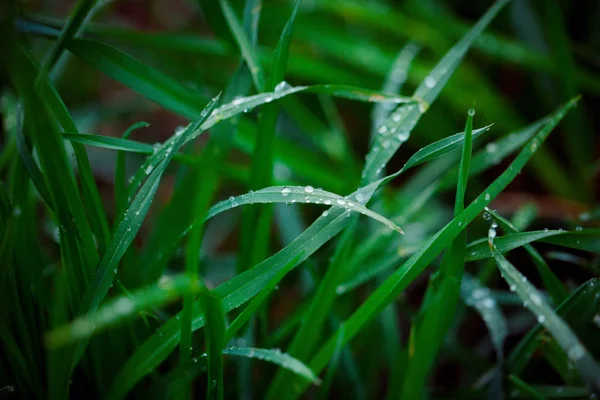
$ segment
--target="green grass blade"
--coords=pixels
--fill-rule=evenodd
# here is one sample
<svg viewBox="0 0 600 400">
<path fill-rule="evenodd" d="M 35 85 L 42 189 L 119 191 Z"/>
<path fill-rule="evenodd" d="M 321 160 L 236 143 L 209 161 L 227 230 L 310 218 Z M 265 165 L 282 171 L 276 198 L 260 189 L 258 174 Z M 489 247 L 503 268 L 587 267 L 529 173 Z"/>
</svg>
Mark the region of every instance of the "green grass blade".
<svg viewBox="0 0 600 400">
<path fill-rule="evenodd" d="M 224 344 L 223 340 L 225 335 L 225 323 L 224 314 L 221 301 L 214 292 L 202 291 L 199 296 L 199 300 L 204 310 L 206 321 L 206 328 L 205 338 L 208 360 L 208 369 L 207 398 L 218 400 L 222 400 L 224 396 L 223 369 L 223 360 L 222 355 Z"/>
<path fill-rule="evenodd" d="M 260 359 L 267 362 L 273 363 L 315 384 L 319 384 L 320 382 L 319 378 L 304 364 L 302 362 L 286 353 L 282 353 L 279 349 L 266 349 L 242 347 L 230 347 L 223 350 L 223 354 Z"/>
<path fill-rule="evenodd" d="M 475 39 L 485 28 L 507 2 L 507 0 L 501 0 L 496 2 L 476 24 L 440 61 L 414 93 L 414 97 L 421 100 L 419 107 L 410 105 L 398 108 L 378 129 L 378 134 L 372 148 L 368 154 L 363 172 L 363 182 L 372 182 L 380 173 L 383 167 L 387 163 L 403 142 L 407 140 L 410 133 L 422 115 L 436 98 L 451 76 Z"/>
<path fill-rule="evenodd" d="M 296 203 L 319 204 L 355 211 L 371 218 L 400 233 L 403 233 L 400 227 L 381 215 L 368 209 L 361 204 L 360 200 L 354 200 L 349 196 L 345 197 L 309 186 L 302 187 L 298 186 L 286 186 L 282 187 L 270 187 L 246 194 L 230 198 L 218 203 L 209 210 L 206 217 L 207 220 L 220 213 L 242 205 L 264 203 L 268 204 L 273 203 Z"/>
<path fill-rule="evenodd" d="M 588 321 L 593 318 L 600 302 L 600 286 L 597 278 L 593 278 L 582 285 L 575 291 L 562 303 L 557 307 L 555 312 L 565 321 L 571 326 L 581 321 Z M 528 332 L 528 333 L 514 348 L 507 359 L 507 369 L 516 374 L 520 374 L 529 360 L 541 343 L 540 337 L 544 332 L 544 326 L 539 323 Z"/>
<path fill-rule="evenodd" d="M 552 271 L 540 253 L 535 250 L 531 244 L 524 244 L 523 246 L 530 256 L 540 275 L 545 286 L 553 300 L 554 304 L 561 304 L 568 296 L 568 292 L 564 287 L 561 282 Z M 486 209 L 486 212 L 507 232 L 518 233 L 517 228 L 509 221 L 503 218 L 492 210 Z"/>
<path fill-rule="evenodd" d="M 490 238 L 490 247 L 495 259 L 504 279 L 519 296 L 527 308 L 531 311 L 554 338 L 568 357 L 578 370 L 581 377 L 589 386 L 590 390 L 597 395 L 600 394 L 600 368 L 571 329 L 552 309 L 545 301 L 538 291 L 495 247 Z"/>
<path fill-rule="evenodd" d="M 49 348 L 56 348 L 91 336 L 101 332 L 109 327 L 117 325 L 130 318 L 144 311 L 172 302 L 187 293 L 197 293 L 202 288 L 197 280 L 191 280 L 185 276 L 179 276 L 165 277 L 152 285 L 106 302 L 95 311 L 81 316 L 66 325 L 54 329 L 45 334 L 45 342 Z"/>
<path fill-rule="evenodd" d="M 67 23 L 64 26 L 58 38 L 53 44 L 48 53 L 41 68 L 38 76 L 36 80 L 36 86 L 51 70 L 62 54 L 65 49 L 66 43 L 70 41 L 77 33 L 84 24 L 97 2 L 97 0 L 79 0 Z"/>
<path fill-rule="evenodd" d="M 486 325 L 491 336 L 491 340 L 496 352 L 498 361 L 502 361 L 504 354 L 504 342 L 508 333 L 507 322 L 498 304 L 492 295 L 491 291 L 480 283 L 477 279 L 465 274 L 461 283 L 461 296 L 467 305 L 477 310 Z"/>
<path fill-rule="evenodd" d="M 124 212 L 127 207 L 127 181 L 125 161 L 125 151 L 120 151 L 117 156 L 114 180 L 114 191 L 115 203 L 117 214 Z M 133 130 L 149 126 L 148 122 L 139 121 L 130 126 L 124 133 L 121 139 L 126 140 Z"/>
<path fill-rule="evenodd" d="M 146 64 L 119 50 L 104 43 L 88 39 L 73 39 L 67 43 L 68 50 L 108 76 L 118 81 L 151 100 L 172 111 L 184 116 L 193 118 L 201 112 L 201 104 L 205 103 L 205 97 L 197 93 L 193 92 L 183 86 L 179 82 Z"/>
<path fill-rule="evenodd" d="M 402 398 L 419 398 L 422 393 L 436 356 L 453 319 L 460 292 L 460 285 L 464 269 L 464 256 L 466 244 L 466 230 L 463 230 L 451 243 L 445 252 L 441 262 L 439 272 L 432 276 L 418 323 L 415 329 L 414 340 L 402 391 Z M 469 173 L 472 150 L 472 131 L 474 110 L 470 109 L 468 113 L 463 144 L 463 150 L 459 170 L 456 193 L 454 212 L 455 217 L 464 211 L 464 199 Z"/>
<path fill-rule="evenodd" d="M 389 93 L 399 93 L 408 76 L 408 72 L 411 65 L 420 50 L 420 46 L 413 42 L 409 42 L 401 49 L 387 75 L 381 91 Z M 378 127 L 382 125 L 387 117 L 389 117 L 390 109 L 389 105 L 378 104 L 374 106 L 372 113 L 372 120 L 371 133 L 373 137 L 376 133 Z"/>
<path fill-rule="evenodd" d="M 600 230 L 596 229 L 587 229 L 585 230 L 569 232 L 561 230 L 546 230 L 515 233 L 500 237 L 495 242 L 499 252 L 503 253 L 519 247 L 524 246 L 534 241 L 542 241 L 567 247 L 599 253 L 598 243 L 600 243 Z M 491 257 L 490 251 L 486 248 L 486 239 L 480 239 L 469 244 L 467 251 L 467 261 L 471 261 L 483 259 Z"/>
<path fill-rule="evenodd" d="M 219 0 L 219 4 L 229 27 L 246 63 L 247 63 L 256 88 L 259 93 L 265 91 L 265 75 L 262 66 L 246 33 L 237 18 L 234 11 L 226 0 Z"/>
<path fill-rule="evenodd" d="M 349 340 L 359 331 L 361 327 L 398 295 L 462 230 L 464 226 L 473 220 L 495 196 L 499 193 L 512 181 L 557 124 L 576 103 L 575 98 L 557 111 L 551 120 L 528 144 L 519 154 L 507 170 L 503 173 L 459 215 L 439 231 L 406 262 L 388 278 L 346 322 L 345 339 Z M 331 337 L 328 341 L 315 356 L 309 365 L 316 372 L 320 371 L 327 363 L 333 353 L 337 339 L 337 334 Z"/>
</svg>

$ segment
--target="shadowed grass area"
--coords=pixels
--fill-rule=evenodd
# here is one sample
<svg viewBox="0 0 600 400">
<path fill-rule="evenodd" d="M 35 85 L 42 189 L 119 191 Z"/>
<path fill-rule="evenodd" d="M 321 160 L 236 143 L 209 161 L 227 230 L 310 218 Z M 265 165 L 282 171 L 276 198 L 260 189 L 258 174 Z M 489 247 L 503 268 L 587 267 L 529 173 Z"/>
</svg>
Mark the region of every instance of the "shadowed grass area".
<svg viewBox="0 0 600 400">
<path fill-rule="evenodd" d="M 498 0 L 480 4 L 460 1 L 244 0 L 157 2 L 140 7 L 117 2 L 79 0 L 75 5 L 7 1 L 0 14 L 1 89 L 0 106 L 0 396 L 20 398 L 121 398 L 297 399 L 594 398 L 600 394 L 600 282 L 600 216 L 596 185 L 600 168 L 594 111 L 600 91 L 597 7 L 548 2 Z"/>
</svg>

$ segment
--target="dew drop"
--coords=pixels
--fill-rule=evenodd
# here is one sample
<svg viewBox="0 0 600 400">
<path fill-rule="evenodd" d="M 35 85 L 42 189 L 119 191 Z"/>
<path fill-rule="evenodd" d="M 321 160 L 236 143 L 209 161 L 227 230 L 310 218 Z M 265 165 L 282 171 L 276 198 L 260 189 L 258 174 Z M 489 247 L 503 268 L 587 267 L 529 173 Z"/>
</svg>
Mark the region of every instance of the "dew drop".
<svg viewBox="0 0 600 400">
<path fill-rule="evenodd" d="M 576 231 L 581 231 L 584 229 L 580 226 L 576 226 Z"/>
<path fill-rule="evenodd" d="M 325 217 L 328 216 L 329 212 L 326 210 L 321 214 Z"/>
<path fill-rule="evenodd" d="M 325 200 L 324 203 L 326 205 L 331 205 L 332 204 L 331 200 Z"/>
<path fill-rule="evenodd" d="M 488 193 L 486 193 L 484 197 L 485 201 L 490 201 L 491 199 L 491 195 Z"/>
<path fill-rule="evenodd" d="M 540 324 L 542 324 L 546 321 L 546 317 L 543 315 L 539 315 L 537 319 Z"/>
<path fill-rule="evenodd" d="M 281 190 L 281 194 L 284 196 L 288 196 L 291 192 L 291 189 L 289 187 L 285 187 Z"/>
<path fill-rule="evenodd" d="M 145 169 L 146 176 L 147 175 L 148 175 L 153 171 L 153 167 L 152 165 L 148 165 Z"/>
<path fill-rule="evenodd" d="M 486 220 L 490 220 L 491 216 L 488 212 L 485 212 L 483 215 L 483 219 Z"/>
<path fill-rule="evenodd" d="M 408 139 L 410 135 L 410 131 L 406 130 L 398 133 L 396 137 L 400 142 L 404 142 L 404 141 L 408 140 Z"/>
<path fill-rule="evenodd" d="M 265 98 L 265 102 L 268 103 L 270 103 L 273 99 L 273 97 L 269 96 Z"/>
<path fill-rule="evenodd" d="M 468 115 L 470 116 L 474 116 L 475 114 L 475 109 L 472 108 L 468 110 Z"/>
<path fill-rule="evenodd" d="M 385 140 L 384 142 L 383 140 L 382 147 L 385 149 L 389 148 L 390 144 L 389 140 Z"/>
<path fill-rule="evenodd" d="M 548 232 L 548 228 L 544 228 L 543 231 L 544 232 Z"/>
<path fill-rule="evenodd" d="M 427 76 L 424 81 L 426 87 L 431 89 L 432 88 L 436 85 L 437 82 L 436 79 L 430 76 Z"/>
<path fill-rule="evenodd" d="M 346 204 L 346 201 L 342 199 L 337 199 L 336 201 L 338 205 L 343 206 Z"/>
<path fill-rule="evenodd" d="M 276 85 L 273 91 L 277 93 L 285 90 L 291 88 L 291 87 L 286 81 L 282 81 Z"/>
<path fill-rule="evenodd" d="M 181 126 L 179 126 L 175 128 L 174 134 L 176 137 L 180 137 L 183 133 L 185 131 L 185 127 Z"/>
<path fill-rule="evenodd" d="M 387 131 L 387 127 L 386 125 L 382 125 L 378 130 L 379 133 L 381 134 L 385 134 Z"/>
<path fill-rule="evenodd" d="M 585 354 L 585 350 L 581 344 L 578 343 L 569 348 L 567 354 L 569 358 L 569 359 L 575 362 L 581 359 Z"/>
<path fill-rule="evenodd" d="M 397 112 L 392 115 L 392 120 L 395 122 L 400 122 L 401 118 L 401 114 L 398 112 Z"/>
<path fill-rule="evenodd" d="M 309 185 L 310 186 L 306 186 L 304 190 L 306 190 L 304 191 L 308 193 L 312 193 L 314 192 L 314 188 L 313 187 Z"/>
<path fill-rule="evenodd" d="M 493 143 L 488 143 L 486 146 L 486 151 L 489 153 L 494 153 L 496 152 L 498 148 L 497 144 L 492 142 Z"/>
</svg>

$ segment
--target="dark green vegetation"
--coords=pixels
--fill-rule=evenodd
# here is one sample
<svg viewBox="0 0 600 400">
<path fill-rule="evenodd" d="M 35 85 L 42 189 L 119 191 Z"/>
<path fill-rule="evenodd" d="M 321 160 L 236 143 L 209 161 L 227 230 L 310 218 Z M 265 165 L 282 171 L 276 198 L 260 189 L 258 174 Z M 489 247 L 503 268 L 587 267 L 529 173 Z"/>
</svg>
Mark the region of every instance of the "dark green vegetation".
<svg viewBox="0 0 600 400">
<path fill-rule="evenodd" d="M 438 2 L 417 0 L 403 2 L 354 0 L 150 2 L 134 12 L 121 2 L 79 0 L 65 19 L 50 18 L 54 11 L 4 1 L 0 39 L 2 59 L 0 189 L 0 396 L 23 398 L 264 398 L 268 399 L 589 398 L 600 394 L 600 233 L 596 184 L 600 168 L 593 110 L 600 94 L 598 5 L 587 10 L 557 1 Z"/>
</svg>

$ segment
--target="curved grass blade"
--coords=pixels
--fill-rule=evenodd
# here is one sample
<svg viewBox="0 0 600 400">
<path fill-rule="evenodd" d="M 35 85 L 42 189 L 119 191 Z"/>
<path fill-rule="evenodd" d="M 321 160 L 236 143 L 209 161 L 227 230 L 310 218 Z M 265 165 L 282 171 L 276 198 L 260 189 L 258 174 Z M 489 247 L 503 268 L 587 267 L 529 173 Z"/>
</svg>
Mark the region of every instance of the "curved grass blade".
<svg viewBox="0 0 600 400">
<path fill-rule="evenodd" d="M 400 227 L 381 215 L 372 211 L 365 207 L 360 203 L 360 199 L 353 200 L 349 197 L 345 197 L 319 189 L 316 189 L 311 186 L 302 187 L 298 186 L 286 186 L 282 187 L 270 187 L 246 194 L 234 197 L 218 203 L 209 210 L 206 216 L 205 220 L 209 219 L 218 214 L 241 205 L 264 203 L 311 203 L 337 207 L 358 212 L 373 219 L 398 232 L 403 233 Z"/>
<path fill-rule="evenodd" d="M 552 309 L 545 301 L 538 291 L 496 248 L 490 238 L 490 248 L 503 277 L 514 291 L 519 295 L 524 304 L 537 318 L 539 323 L 543 325 L 554 338 L 577 369 L 582 379 L 588 384 L 591 391 L 596 395 L 600 395 L 600 368 L 568 325 Z"/>
<path fill-rule="evenodd" d="M 67 325 L 53 329 L 45 334 L 45 344 L 52 349 L 89 337 L 109 327 L 120 323 L 143 311 L 166 304 L 175 300 L 185 294 L 199 292 L 201 287 L 197 280 L 191 280 L 183 275 L 164 277 L 154 284 L 127 295 L 112 299 L 104 304 L 95 311 L 77 318 Z"/>
<path fill-rule="evenodd" d="M 523 246 L 530 256 L 540 275 L 545 286 L 555 305 L 561 304 L 568 296 L 568 292 L 564 287 L 561 282 L 552 271 L 540 253 L 535 250 L 531 244 L 525 244 Z M 507 232 L 518 233 L 517 228 L 509 221 L 503 218 L 495 212 L 486 208 L 486 212 Z"/>
<path fill-rule="evenodd" d="M 302 362 L 286 353 L 282 353 L 279 349 L 266 349 L 242 347 L 230 347 L 223 350 L 223 354 L 237 356 L 253 358 L 276 364 L 285 369 L 290 371 L 306 380 L 318 385 L 320 383 L 320 379 Z"/>
<path fill-rule="evenodd" d="M 600 250 L 600 229 L 586 229 L 579 231 L 569 232 L 561 230 L 548 230 L 524 232 L 511 234 L 500 237 L 494 242 L 501 253 L 523 246 L 534 241 L 541 241 L 566 247 L 589 251 L 597 254 Z M 473 261 L 491 257 L 491 253 L 486 248 L 486 243 L 485 239 L 480 239 L 469 244 L 467 248 L 467 261 Z"/>
<path fill-rule="evenodd" d="M 346 329 L 344 333 L 345 340 L 349 341 L 360 329 L 367 322 L 395 298 L 463 229 L 463 227 L 474 219 L 496 195 L 500 193 L 518 174 L 557 124 L 575 104 L 577 100 L 573 99 L 555 113 L 551 120 L 525 147 L 506 170 L 459 215 L 439 231 L 383 283 L 350 317 L 345 324 Z M 321 371 L 333 354 L 337 341 L 339 333 L 335 333 L 315 356 L 309 365 L 316 372 Z M 296 393 L 302 392 L 299 389 Z"/>
<path fill-rule="evenodd" d="M 421 396 L 427 379 L 445 335 L 451 324 L 453 319 L 460 292 L 460 283 L 464 272 L 466 240 L 466 230 L 462 230 L 451 242 L 445 252 L 441 262 L 439 271 L 432 276 L 417 325 L 413 326 L 412 351 L 410 355 L 402 389 L 402 398 L 417 398 Z M 457 183 L 454 213 L 455 217 L 464 211 L 464 200 L 469 174 L 472 150 L 472 128 L 475 111 L 471 109 L 468 113 L 465 129 L 465 133 Z"/>
</svg>

